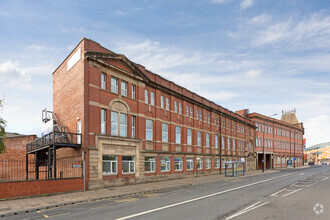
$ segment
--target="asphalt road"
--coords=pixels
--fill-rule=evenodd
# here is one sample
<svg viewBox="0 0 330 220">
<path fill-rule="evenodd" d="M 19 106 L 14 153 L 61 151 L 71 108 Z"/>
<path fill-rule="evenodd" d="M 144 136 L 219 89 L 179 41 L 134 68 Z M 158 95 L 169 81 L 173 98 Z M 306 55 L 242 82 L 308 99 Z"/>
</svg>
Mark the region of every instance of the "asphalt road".
<svg viewBox="0 0 330 220">
<path fill-rule="evenodd" d="M 284 170 L 276 173 L 242 178 L 228 181 L 224 181 L 172 190 L 160 191 L 156 193 L 150 193 L 113 199 L 107 199 L 98 201 L 66 206 L 13 216 L 9 217 L 5 219 L 43 219 L 47 218 L 56 219 L 122 219 L 223 219 L 330 219 L 330 167 L 326 166 L 312 166 L 312 168 Z"/>
</svg>

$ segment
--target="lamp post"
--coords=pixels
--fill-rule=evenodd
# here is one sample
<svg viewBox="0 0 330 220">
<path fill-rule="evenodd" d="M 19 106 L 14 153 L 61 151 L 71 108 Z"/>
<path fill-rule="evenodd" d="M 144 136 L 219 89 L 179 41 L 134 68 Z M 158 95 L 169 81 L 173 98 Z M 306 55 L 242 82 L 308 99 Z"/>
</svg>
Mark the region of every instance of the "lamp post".
<svg viewBox="0 0 330 220">
<path fill-rule="evenodd" d="M 262 167 L 262 172 L 264 172 L 265 157 L 264 149 L 265 141 L 264 137 L 265 129 L 265 125 L 263 122 L 263 131 L 262 129 L 263 133 L 263 152 Z M 276 113 L 274 114 L 266 117 L 270 117 L 275 116 L 278 114 Z"/>
</svg>

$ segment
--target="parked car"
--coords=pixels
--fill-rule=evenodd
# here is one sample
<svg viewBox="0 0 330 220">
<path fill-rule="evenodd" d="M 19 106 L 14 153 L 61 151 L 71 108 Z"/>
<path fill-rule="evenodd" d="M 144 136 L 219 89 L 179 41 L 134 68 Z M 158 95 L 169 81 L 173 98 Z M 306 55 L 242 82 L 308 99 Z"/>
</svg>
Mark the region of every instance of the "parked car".
<svg viewBox="0 0 330 220">
<path fill-rule="evenodd" d="M 308 165 L 314 165 L 314 162 L 308 162 Z"/>
<path fill-rule="evenodd" d="M 327 162 L 322 162 L 322 165 L 327 165 Z"/>
</svg>

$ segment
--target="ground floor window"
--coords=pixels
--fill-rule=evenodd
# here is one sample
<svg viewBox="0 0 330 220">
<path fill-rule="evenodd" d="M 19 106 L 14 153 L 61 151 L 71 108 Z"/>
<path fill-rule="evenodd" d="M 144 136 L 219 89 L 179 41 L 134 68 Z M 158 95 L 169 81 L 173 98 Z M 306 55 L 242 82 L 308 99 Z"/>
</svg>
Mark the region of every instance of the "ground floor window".
<svg viewBox="0 0 330 220">
<path fill-rule="evenodd" d="M 182 169 L 182 157 L 175 157 L 175 170 L 177 171 L 181 171 Z"/>
<path fill-rule="evenodd" d="M 225 163 L 226 161 L 223 157 L 222 159 L 222 168 L 225 168 Z"/>
<path fill-rule="evenodd" d="M 285 157 L 282 157 L 282 164 L 285 164 Z"/>
<path fill-rule="evenodd" d="M 220 158 L 215 158 L 215 168 L 220 168 Z"/>
<path fill-rule="evenodd" d="M 117 156 L 109 155 L 103 155 L 103 159 L 102 164 L 103 164 L 102 171 L 103 169 L 103 174 L 117 174 Z"/>
<path fill-rule="evenodd" d="M 161 171 L 170 171 L 170 157 L 162 157 L 161 160 Z"/>
<path fill-rule="evenodd" d="M 277 157 L 277 164 L 281 164 L 281 158 L 279 157 Z"/>
<path fill-rule="evenodd" d="M 206 160 L 205 167 L 207 169 L 211 169 L 211 158 L 206 158 L 205 162 Z"/>
<path fill-rule="evenodd" d="M 197 158 L 197 169 L 199 170 L 203 169 L 203 158 Z"/>
<path fill-rule="evenodd" d="M 194 164 L 193 160 L 194 162 L 193 158 L 187 158 L 186 161 L 186 169 L 189 170 L 193 170 L 194 166 Z"/>
<path fill-rule="evenodd" d="M 134 156 L 122 156 L 122 172 L 123 174 L 128 173 L 134 173 L 134 169 L 135 165 Z"/>
<path fill-rule="evenodd" d="M 155 157 L 145 157 L 145 171 L 148 172 L 154 172 L 155 170 Z"/>
</svg>

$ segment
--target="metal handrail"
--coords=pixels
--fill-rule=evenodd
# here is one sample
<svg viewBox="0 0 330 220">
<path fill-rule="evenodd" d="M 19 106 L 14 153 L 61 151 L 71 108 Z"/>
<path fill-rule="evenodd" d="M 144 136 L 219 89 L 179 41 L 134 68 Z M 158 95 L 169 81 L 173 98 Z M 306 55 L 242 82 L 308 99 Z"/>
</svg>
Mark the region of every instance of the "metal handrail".
<svg viewBox="0 0 330 220">
<path fill-rule="evenodd" d="M 82 136 L 80 135 L 82 134 L 65 132 L 58 131 L 54 131 L 40 138 L 36 138 L 35 140 L 31 142 L 26 145 L 26 152 L 28 152 L 42 148 L 48 145 L 55 144 L 79 144 L 81 143 L 77 143 L 78 136 Z M 81 141 L 81 137 L 79 138 Z"/>
</svg>

